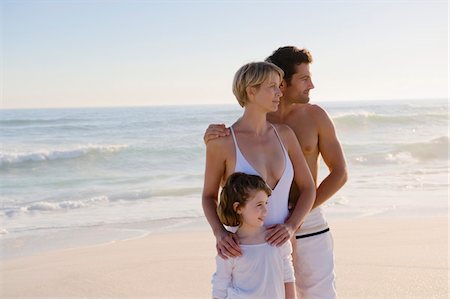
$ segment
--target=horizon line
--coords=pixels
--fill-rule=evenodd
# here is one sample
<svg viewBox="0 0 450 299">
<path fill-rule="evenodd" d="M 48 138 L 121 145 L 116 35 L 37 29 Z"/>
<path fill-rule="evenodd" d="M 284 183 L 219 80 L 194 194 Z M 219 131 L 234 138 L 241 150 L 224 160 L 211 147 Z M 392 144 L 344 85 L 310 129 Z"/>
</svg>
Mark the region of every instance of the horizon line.
<svg viewBox="0 0 450 299">
<path fill-rule="evenodd" d="M 8 108 L 0 107 L 0 111 L 13 110 L 34 110 L 57 109 L 87 109 L 110 108 L 136 108 L 159 107 L 183 107 L 206 106 L 213 106 L 234 105 L 238 103 L 203 103 L 181 104 L 168 104 L 157 104 L 139 105 L 135 105 L 99 106 L 64 106 L 42 107 L 24 107 Z M 417 98 L 385 99 L 371 99 L 361 100 L 353 99 L 339 100 L 341 99 L 333 100 L 320 100 L 309 103 L 311 104 L 336 103 L 369 102 L 374 102 L 379 101 L 383 102 L 392 101 L 414 101 L 412 102 L 428 100 L 429 101 L 449 101 L 449 98 L 441 97 L 443 98 L 431 98 L 433 99 Z"/>
</svg>

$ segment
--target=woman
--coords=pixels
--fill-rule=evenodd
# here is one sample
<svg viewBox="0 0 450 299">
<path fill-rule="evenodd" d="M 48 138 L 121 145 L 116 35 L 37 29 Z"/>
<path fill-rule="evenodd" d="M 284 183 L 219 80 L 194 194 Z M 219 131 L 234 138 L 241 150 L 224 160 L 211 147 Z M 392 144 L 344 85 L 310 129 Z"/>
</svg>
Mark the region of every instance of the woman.
<svg viewBox="0 0 450 299">
<path fill-rule="evenodd" d="M 242 254 L 237 236 L 224 228 L 217 215 L 218 193 L 221 184 L 234 172 L 242 172 L 261 176 L 272 190 L 272 194 L 268 201 L 268 213 L 264 220 L 264 224 L 267 228 L 266 240 L 270 245 L 279 246 L 290 239 L 301 224 L 311 208 L 315 197 L 315 187 L 310 173 L 295 135 L 291 129 L 284 125 L 273 125 L 266 120 L 267 113 L 276 111 L 280 102 L 281 92 L 279 88 L 284 74 L 282 70 L 273 64 L 265 62 L 256 62 L 247 64 L 240 68 L 235 75 L 233 82 L 233 92 L 239 103 L 244 109 L 244 113 L 231 127 L 231 135 L 209 141 L 207 145 L 206 156 L 206 162 L 202 203 L 205 215 L 213 230 L 216 240 L 217 254 L 223 258 L 238 256 Z M 300 192 L 297 205 L 289 216 L 288 205 L 289 192 L 292 181 L 296 184 Z"/>
</svg>

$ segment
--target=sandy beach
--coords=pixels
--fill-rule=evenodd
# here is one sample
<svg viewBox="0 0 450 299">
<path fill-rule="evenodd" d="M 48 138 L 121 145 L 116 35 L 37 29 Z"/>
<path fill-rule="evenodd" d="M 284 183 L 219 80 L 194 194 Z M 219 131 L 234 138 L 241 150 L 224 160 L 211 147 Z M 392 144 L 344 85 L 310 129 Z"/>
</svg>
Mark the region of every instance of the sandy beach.
<svg viewBox="0 0 450 299">
<path fill-rule="evenodd" d="M 24 257 L 3 261 L 0 268 L 2 277 L 1 298 L 189 298 L 210 298 L 210 279 L 214 269 L 214 238 L 206 226 L 192 230 L 150 235 L 145 237 L 96 246 L 48 252 L 33 256 Z M 448 298 L 448 218 L 374 218 L 330 221 L 334 236 L 338 293 L 340 298 Z"/>
</svg>

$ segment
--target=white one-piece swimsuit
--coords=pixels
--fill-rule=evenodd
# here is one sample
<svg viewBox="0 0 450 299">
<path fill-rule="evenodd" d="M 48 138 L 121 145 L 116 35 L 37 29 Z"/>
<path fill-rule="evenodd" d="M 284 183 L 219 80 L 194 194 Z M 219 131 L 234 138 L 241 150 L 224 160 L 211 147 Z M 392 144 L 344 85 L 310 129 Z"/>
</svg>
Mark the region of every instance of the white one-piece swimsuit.
<svg viewBox="0 0 450 299">
<path fill-rule="evenodd" d="M 264 223 L 265 226 L 284 223 L 288 215 L 288 202 L 290 189 L 294 176 L 294 172 L 292 164 L 287 151 L 284 146 L 280 137 L 275 127 L 271 124 L 281 145 L 285 158 L 285 165 L 283 173 L 273 190 L 271 195 L 268 199 L 268 211 Z M 236 157 L 236 163 L 234 172 L 242 172 L 248 174 L 261 176 L 247 160 L 240 151 L 232 125 L 230 128 L 235 145 Z"/>
</svg>

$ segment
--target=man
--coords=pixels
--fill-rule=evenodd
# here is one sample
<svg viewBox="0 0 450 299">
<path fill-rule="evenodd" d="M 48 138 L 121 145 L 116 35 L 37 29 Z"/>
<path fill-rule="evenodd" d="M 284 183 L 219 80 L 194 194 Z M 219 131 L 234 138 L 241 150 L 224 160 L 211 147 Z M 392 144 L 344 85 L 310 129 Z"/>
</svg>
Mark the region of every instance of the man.
<svg viewBox="0 0 450 299">
<path fill-rule="evenodd" d="M 329 299 L 336 298 L 334 266 L 333 240 L 320 206 L 334 195 L 345 183 L 347 179 L 347 168 L 342 148 L 336 134 L 333 122 L 326 112 L 321 107 L 309 103 L 309 91 L 314 88 L 309 67 L 312 62 L 312 57 L 308 50 L 289 46 L 280 48 L 265 60 L 278 66 L 286 73 L 280 87 L 283 94 L 278 110 L 273 113 L 268 114 L 268 120 L 273 123 L 279 123 L 288 125 L 296 135 L 316 185 L 316 198 L 312 209 L 308 216 L 295 235 L 294 248 L 294 264 L 298 297 L 304 299 Z M 229 134 L 229 130 L 223 125 L 211 125 L 205 134 L 205 143 L 212 139 Z M 329 170 L 328 174 L 323 181 L 318 184 L 319 155 L 321 155 Z M 290 198 L 298 198 L 298 192 L 293 185 Z M 290 204 L 295 206 L 295 201 Z"/>
</svg>

